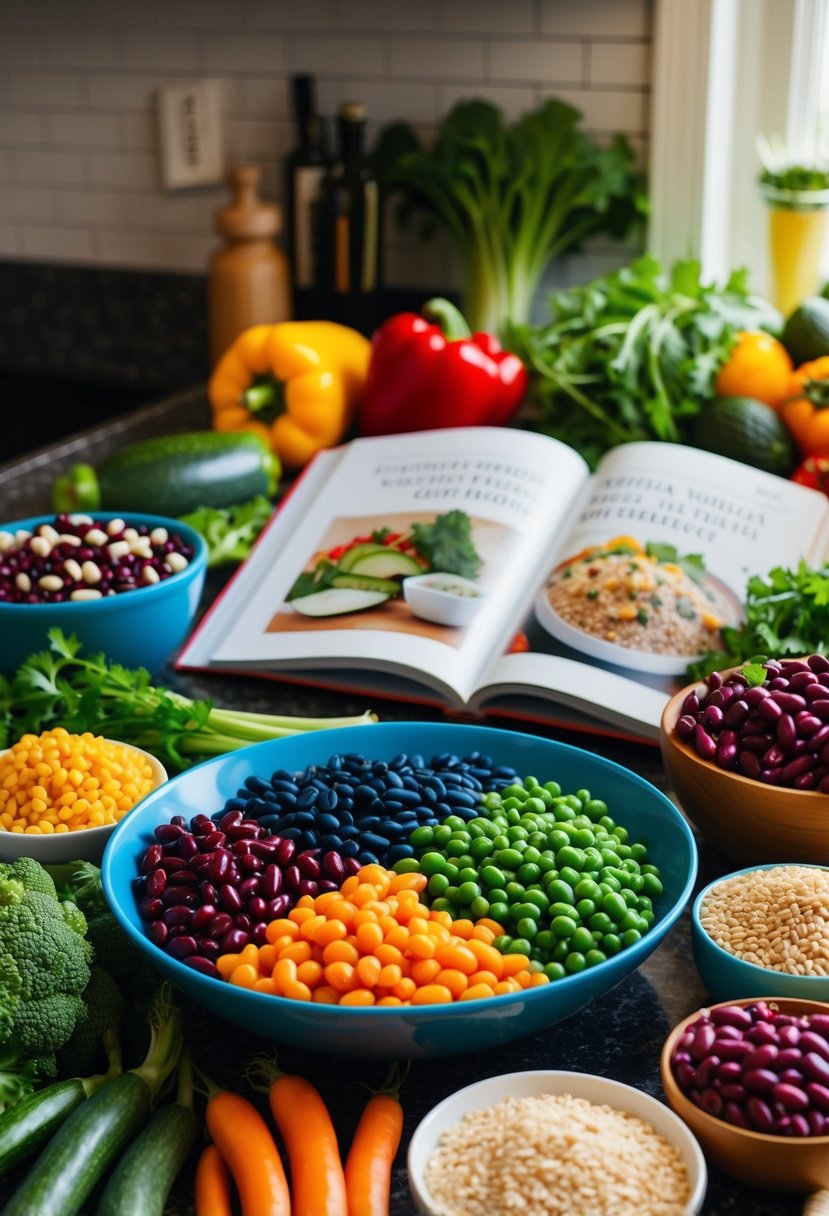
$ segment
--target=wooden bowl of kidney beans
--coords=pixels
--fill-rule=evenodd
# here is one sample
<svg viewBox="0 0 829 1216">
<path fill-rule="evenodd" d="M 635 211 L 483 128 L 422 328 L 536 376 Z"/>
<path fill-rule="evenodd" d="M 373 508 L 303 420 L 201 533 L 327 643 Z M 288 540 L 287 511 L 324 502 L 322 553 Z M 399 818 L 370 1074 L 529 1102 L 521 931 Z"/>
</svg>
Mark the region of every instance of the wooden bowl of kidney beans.
<svg viewBox="0 0 829 1216">
<path fill-rule="evenodd" d="M 774 660 L 713 673 L 707 679 L 684 687 L 666 703 L 660 726 L 660 747 L 669 782 L 684 812 L 721 852 L 745 864 L 783 861 L 824 862 L 829 856 L 829 657 L 812 655 L 805 658 Z"/>
<path fill-rule="evenodd" d="M 807 1192 L 829 1187 L 829 1004 L 791 998 L 749 999 L 716 1004 L 697 1011 L 678 1024 L 665 1041 L 661 1055 L 661 1077 L 668 1103 L 697 1136 L 710 1163 L 732 1176 L 764 1190 Z"/>
</svg>

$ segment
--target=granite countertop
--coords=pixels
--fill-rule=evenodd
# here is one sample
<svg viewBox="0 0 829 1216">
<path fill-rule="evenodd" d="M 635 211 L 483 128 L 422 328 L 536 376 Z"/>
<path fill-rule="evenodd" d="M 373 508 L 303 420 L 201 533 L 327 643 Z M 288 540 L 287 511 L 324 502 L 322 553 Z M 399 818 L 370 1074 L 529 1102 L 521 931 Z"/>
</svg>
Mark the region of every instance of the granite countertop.
<svg viewBox="0 0 829 1216">
<path fill-rule="evenodd" d="M 659 1055 L 665 1038 L 675 1022 L 706 1003 L 707 997 L 692 960 L 688 911 L 639 970 L 587 1009 L 539 1034 L 487 1053 L 413 1062 L 404 1090 L 405 1128 L 394 1174 L 390 1216 L 416 1216 L 409 1194 L 405 1166 L 405 1148 L 419 1120 L 442 1098 L 473 1081 L 504 1072 L 549 1068 L 591 1072 L 614 1078 L 663 1099 L 659 1075 Z M 204 395 L 198 388 L 28 455 L 0 469 L 4 519 L 49 512 L 49 489 L 55 476 L 80 458 L 93 463 L 124 443 L 164 431 L 197 429 L 210 424 Z M 348 696 L 271 681 L 178 673 L 168 666 L 157 673 L 157 682 L 197 696 L 216 698 L 224 705 L 265 712 L 325 716 L 361 713 L 367 705 Z M 370 1086 L 380 1086 L 389 1066 L 386 1061 L 335 1058 L 325 1054 L 323 1043 L 318 1054 L 287 1047 L 279 1049 L 279 1067 L 305 1075 L 320 1086 L 332 1111 L 342 1146 L 348 1146 Z M 802 1196 L 763 1194 L 711 1169 L 703 1216 L 794 1216 L 802 1211 Z M 194 1021 L 190 1039 L 197 1059 L 200 1047 L 210 1050 L 210 1070 L 220 1083 L 237 1084 L 244 1062 L 256 1051 L 273 1047 L 211 1017 Z M 670 795 L 658 748 L 534 725 L 533 731 L 601 754 L 631 768 Z M 700 860 L 697 888 L 737 867 L 698 839 Z M 439 713 L 395 703 L 372 704 L 383 720 L 439 720 Z M 192 1214 L 192 1172 L 186 1172 L 174 1188 L 169 1211 L 180 1216 Z M 223 576 L 212 574 L 202 603 L 208 603 L 221 587 Z"/>
</svg>

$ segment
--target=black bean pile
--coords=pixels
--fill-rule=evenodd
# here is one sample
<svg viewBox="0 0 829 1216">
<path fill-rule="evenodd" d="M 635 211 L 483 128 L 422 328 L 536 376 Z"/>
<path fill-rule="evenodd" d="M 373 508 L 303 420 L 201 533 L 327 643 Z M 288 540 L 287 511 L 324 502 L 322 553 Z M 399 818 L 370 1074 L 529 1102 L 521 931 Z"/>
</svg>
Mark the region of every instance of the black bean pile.
<svg viewBox="0 0 829 1216">
<path fill-rule="evenodd" d="M 331 756 L 326 764 L 312 765 L 301 771 L 278 770 L 268 779 L 253 775 L 213 818 L 217 821 L 233 810 L 271 832 L 295 842 L 297 849 L 335 850 L 345 858 L 355 858 L 361 865 L 376 863 L 390 867 L 415 853 L 408 836 L 419 826 L 435 826 L 451 815 L 470 820 L 479 816 L 484 793 L 503 789 L 519 778 L 516 771 L 476 752 L 462 758 L 445 751 L 426 762 L 421 755 L 401 753 L 388 762 L 353 753 Z"/>
</svg>

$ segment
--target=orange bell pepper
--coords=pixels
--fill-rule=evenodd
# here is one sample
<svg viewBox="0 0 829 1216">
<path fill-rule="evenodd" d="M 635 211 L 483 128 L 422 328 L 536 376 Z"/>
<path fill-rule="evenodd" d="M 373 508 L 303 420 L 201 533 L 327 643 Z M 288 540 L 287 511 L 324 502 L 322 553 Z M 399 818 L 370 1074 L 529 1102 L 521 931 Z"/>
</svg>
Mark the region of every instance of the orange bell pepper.
<svg viewBox="0 0 829 1216">
<path fill-rule="evenodd" d="M 791 376 L 785 398 L 778 408 L 781 418 L 795 439 L 802 456 L 829 455 L 829 356 L 823 356 L 798 366 Z"/>
<path fill-rule="evenodd" d="M 290 321 L 253 326 L 242 333 L 219 360 L 207 385 L 215 430 L 223 431 L 250 430 L 265 439 L 287 469 L 303 467 L 318 450 L 340 444 L 353 423 L 366 378 L 371 350 L 370 341 L 357 331 L 339 323 L 327 321 Z"/>
</svg>

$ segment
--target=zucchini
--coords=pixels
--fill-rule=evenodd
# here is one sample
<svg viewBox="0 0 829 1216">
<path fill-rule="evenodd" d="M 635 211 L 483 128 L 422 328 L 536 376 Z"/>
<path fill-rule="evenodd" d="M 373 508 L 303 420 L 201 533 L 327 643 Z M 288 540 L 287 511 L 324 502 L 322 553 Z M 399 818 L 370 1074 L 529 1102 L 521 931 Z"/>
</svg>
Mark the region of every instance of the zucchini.
<svg viewBox="0 0 829 1216">
<path fill-rule="evenodd" d="M 81 1079 L 62 1081 L 30 1094 L 0 1114 L 0 1178 L 20 1162 L 30 1156 L 48 1140 L 74 1109 L 87 1099 L 87 1092 Z"/>
<path fill-rule="evenodd" d="M 121 1072 L 121 1052 L 117 1033 L 109 1028 L 102 1034 L 102 1042 L 108 1058 L 108 1072 L 82 1078 L 77 1077 L 54 1083 L 27 1096 L 0 1115 L 0 1178 L 16 1165 L 35 1153 L 56 1131 L 75 1109 Z"/>
<path fill-rule="evenodd" d="M 71 1112 L 37 1158 L 3 1210 L 3 1216 L 39 1216 L 46 1213 L 76 1216 L 98 1181 L 150 1117 L 151 1092 L 146 1082 L 133 1071 L 120 1075 Z"/>
<path fill-rule="evenodd" d="M 96 1210 L 96 1216 L 164 1216 L 165 1206 L 172 1184 L 197 1143 L 199 1122 L 192 1108 L 175 1102 L 159 1107 L 148 1124 L 122 1157 L 108 1180 Z"/>
<path fill-rule="evenodd" d="M 179 1013 L 171 1001 L 172 987 L 165 981 L 157 993 L 148 1017 L 151 1032 L 150 1043 L 144 1062 L 138 1067 L 116 1076 L 70 1113 L 52 1138 L 45 1146 L 3 1209 L 4 1216 L 42 1216 L 53 1213 L 57 1216 L 77 1216 L 95 1185 L 150 1118 L 153 1102 L 171 1071 L 177 1066 L 182 1044 Z"/>
<path fill-rule="evenodd" d="M 250 500 L 261 494 L 273 497 L 282 471 L 278 458 L 259 436 L 249 432 L 196 431 L 150 438 L 128 445 L 106 458 L 96 471 L 90 464 L 77 464 L 55 482 L 52 497 L 55 511 L 136 511 L 178 517 L 203 506 L 222 508 Z"/>
</svg>

